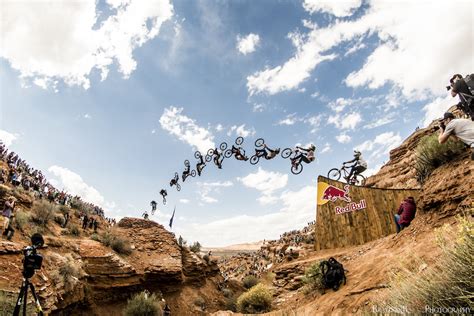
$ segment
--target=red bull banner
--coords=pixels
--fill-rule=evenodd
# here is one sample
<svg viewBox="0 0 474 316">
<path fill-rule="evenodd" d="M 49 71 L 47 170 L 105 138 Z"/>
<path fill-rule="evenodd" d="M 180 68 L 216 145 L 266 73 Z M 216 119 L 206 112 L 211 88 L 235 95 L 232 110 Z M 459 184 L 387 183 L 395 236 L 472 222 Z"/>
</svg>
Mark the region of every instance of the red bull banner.
<svg viewBox="0 0 474 316">
<path fill-rule="evenodd" d="M 316 250 L 337 248 L 363 244 L 372 240 L 378 239 L 396 232 L 393 217 L 402 201 L 409 196 L 418 197 L 419 190 L 387 189 L 364 187 L 350 185 L 320 176 L 318 180 L 317 191 L 316 239 L 315 246 Z"/>
</svg>

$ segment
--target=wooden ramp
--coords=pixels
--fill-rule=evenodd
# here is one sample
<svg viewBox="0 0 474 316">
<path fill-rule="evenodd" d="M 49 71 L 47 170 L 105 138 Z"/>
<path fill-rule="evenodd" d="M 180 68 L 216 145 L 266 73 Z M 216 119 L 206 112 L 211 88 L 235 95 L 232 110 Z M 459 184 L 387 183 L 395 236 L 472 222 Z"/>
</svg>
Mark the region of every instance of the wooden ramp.
<svg viewBox="0 0 474 316">
<path fill-rule="evenodd" d="M 315 250 L 330 249 L 362 244 L 388 235 L 396 232 L 393 216 L 396 212 L 400 204 L 406 197 L 411 196 L 418 202 L 419 190 L 409 189 L 381 189 L 348 185 L 319 175 L 318 182 L 316 227 L 315 232 Z"/>
</svg>

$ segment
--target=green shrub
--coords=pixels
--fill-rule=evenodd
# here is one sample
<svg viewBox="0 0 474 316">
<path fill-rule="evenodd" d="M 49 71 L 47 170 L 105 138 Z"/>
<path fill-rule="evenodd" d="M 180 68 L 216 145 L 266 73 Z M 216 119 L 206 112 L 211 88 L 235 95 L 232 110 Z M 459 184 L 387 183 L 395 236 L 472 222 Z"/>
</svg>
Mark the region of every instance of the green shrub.
<svg viewBox="0 0 474 316">
<path fill-rule="evenodd" d="M 56 210 L 56 206 L 47 201 L 43 200 L 42 201 L 38 201 L 33 203 L 32 210 L 33 215 L 32 217 L 33 221 L 37 223 L 39 225 L 43 227 L 46 227 L 47 223 L 54 218 L 55 210 Z"/>
<path fill-rule="evenodd" d="M 438 137 L 435 133 L 434 135 L 425 136 L 420 140 L 416 149 L 416 160 L 415 167 L 417 181 L 422 184 L 433 171 L 440 166 L 450 161 L 460 154 L 465 150 L 464 143 L 450 139 L 445 144 L 439 144 Z"/>
<path fill-rule="evenodd" d="M 205 310 L 206 306 L 206 304 L 205 300 L 201 297 L 197 297 L 194 301 L 194 305 L 195 305 L 201 308 L 201 310 Z"/>
<path fill-rule="evenodd" d="M 71 223 L 70 222 L 67 226 L 69 236 L 70 235 L 72 235 L 78 237 L 81 235 L 81 231 L 79 226 L 75 224 Z"/>
<path fill-rule="evenodd" d="M 127 305 L 123 312 L 124 316 L 161 316 L 162 312 L 159 304 L 159 300 L 155 294 L 148 294 L 142 291 L 141 293 L 134 295 L 133 298 L 128 300 Z"/>
<path fill-rule="evenodd" d="M 191 251 L 195 253 L 199 253 L 201 250 L 201 244 L 198 242 L 194 242 L 190 247 L 190 251 Z"/>
<path fill-rule="evenodd" d="M 54 217 L 54 221 L 62 227 L 64 224 L 65 220 L 63 216 L 61 215 L 55 215 Z"/>
<path fill-rule="evenodd" d="M 267 312 L 271 310 L 272 294 L 270 290 L 266 287 L 263 284 L 259 283 L 246 292 L 241 295 L 237 300 L 237 310 L 242 313 L 250 313 L 248 314 L 257 313 L 262 313 Z"/>
<path fill-rule="evenodd" d="M 230 289 L 226 288 L 222 290 L 222 292 L 224 296 L 224 297 L 229 298 L 233 296 L 234 294 L 234 292 Z"/>
<path fill-rule="evenodd" d="M 81 268 L 74 259 L 70 256 L 69 257 L 68 255 L 67 260 L 64 264 L 60 266 L 58 270 L 59 274 L 62 278 L 64 285 L 66 291 L 70 291 L 76 283 L 81 274 Z"/>
<path fill-rule="evenodd" d="M 90 237 L 90 239 L 100 242 L 101 240 L 99 235 L 95 233 L 93 233 Z"/>
<path fill-rule="evenodd" d="M 131 254 L 132 250 L 130 243 L 130 242 L 113 231 L 106 231 L 101 235 L 100 240 L 104 245 L 111 248 L 115 251 L 120 254 L 128 255 Z"/>
<path fill-rule="evenodd" d="M 64 205 L 60 205 L 59 208 L 59 212 L 64 215 L 68 213 L 69 213 L 70 209 L 68 206 Z"/>
<path fill-rule="evenodd" d="M 376 302 L 377 306 L 387 310 L 403 307 L 411 314 L 425 313 L 425 307 L 428 306 L 433 309 L 449 311 L 456 307 L 458 313 L 468 314 L 473 311 L 474 285 L 474 240 L 474 221 L 459 217 L 459 229 L 456 233 L 448 225 L 437 231 L 438 244 L 441 248 L 442 253 L 431 267 L 423 270 L 404 267 L 401 272 L 393 275 L 390 290 Z"/>
<path fill-rule="evenodd" d="M 320 290 L 324 289 L 323 281 L 323 277 L 320 265 L 320 262 L 317 262 L 313 264 L 305 271 L 305 274 L 303 278 L 303 282 L 306 286 L 305 291 L 307 294 L 315 290 Z"/>
<path fill-rule="evenodd" d="M 250 276 L 246 276 L 242 281 L 243 285 L 246 289 L 249 289 L 256 285 L 259 281 L 258 280 L 255 276 L 251 275 L 248 275 Z"/>
<path fill-rule="evenodd" d="M 26 212 L 19 210 L 15 212 L 15 220 L 14 220 L 16 228 L 20 230 L 20 231 L 24 231 L 25 225 L 27 225 L 30 220 L 30 214 Z"/>
<path fill-rule="evenodd" d="M 225 303 L 225 309 L 233 312 L 237 312 L 237 300 L 235 296 L 231 296 L 231 297 L 226 298 Z"/>
</svg>

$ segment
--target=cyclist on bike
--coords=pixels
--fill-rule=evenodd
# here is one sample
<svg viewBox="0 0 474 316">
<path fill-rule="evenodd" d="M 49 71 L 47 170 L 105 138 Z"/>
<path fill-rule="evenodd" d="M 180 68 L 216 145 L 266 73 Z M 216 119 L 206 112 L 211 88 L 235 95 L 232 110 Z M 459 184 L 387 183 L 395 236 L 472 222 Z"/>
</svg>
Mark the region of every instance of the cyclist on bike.
<svg viewBox="0 0 474 316">
<path fill-rule="evenodd" d="M 196 171 L 197 169 L 198 176 L 201 176 L 201 173 L 203 169 L 206 165 L 204 161 L 204 157 L 201 155 L 200 154 L 199 159 L 200 159 L 196 166 Z"/>
<path fill-rule="evenodd" d="M 217 148 L 215 148 L 214 151 L 214 158 L 213 160 L 216 166 L 220 169 L 222 169 L 222 165 L 223 159 L 221 159 L 222 155 L 223 154 L 219 152 Z"/>
<path fill-rule="evenodd" d="M 151 213 L 153 215 L 157 208 L 157 202 L 153 200 L 150 202 L 151 208 L 152 206 Z"/>
<path fill-rule="evenodd" d="M 185 180 L 190 174 L 190 166 L 189 164 L 185 164 L 185 169 L 182 174 L 182 181 L 185 182 Z"/>
<path fill-rule="evenodd" d="M 343 178 L 345 178 L 347 182 L 354 177 L 361 173 L 367 169 L 367 162 L 363 159 L 361 155 L 362 155 L 360 151 L 356 150 L 354 150 L 354 159 L 351 160 L 343 163 L 343 166 L 350 163 L 355 163 L 351 166 L 351 169 L 348 176 Z"/>
<path fill-rule="evenodd" d="M 312 143 L 308 148 L 304 148 L 297 146 L 295 148 L 301 150 L 299 155 L 291 159 L 293 165 L 297 165 L 301 163 L 302 161 L 308 164 L 315 160 L 315 156 L 314 153 L 316 148 Z M 301 152 L 301 151 L 305 151 L 303 152 Z"/>
<path fill-rule="evenodd" d="M 166 201 L 167 191 L 164 189 L 162 189 L 159 193 L 163 198 L 163 203 L 167 202 Z"/>
<path fill-rule="evenodd" d="M 170 183 L 170 187 L 174 186 L 172 185 L 177 185 L 179 180 L 179 177 L 177 172 L 176 172 L 174 177 L 175 178 L 171 179 Z"/>
<path fill-rule="evenodd" d="M 261 157 L 261 156 L 265 157 L 265 159 L 269 160 L 275 157 L 279 154 L 280 150 L 280 148 L 277 148 L 273 150 L 271 149 L 264 143 L 263 146 L 262 144 L 263 149 L 255 148 L 256 154 L 256 156 Z"/>
<path fill-rule="evenodd" d="M 234 154 L 236 159 L 239 160 L 247 161 L 249 158 L 245 156 L 245 152 L 242 147 L 235 147 L 233 144 L 231 150 L 233 154 Z"/>
</svg>

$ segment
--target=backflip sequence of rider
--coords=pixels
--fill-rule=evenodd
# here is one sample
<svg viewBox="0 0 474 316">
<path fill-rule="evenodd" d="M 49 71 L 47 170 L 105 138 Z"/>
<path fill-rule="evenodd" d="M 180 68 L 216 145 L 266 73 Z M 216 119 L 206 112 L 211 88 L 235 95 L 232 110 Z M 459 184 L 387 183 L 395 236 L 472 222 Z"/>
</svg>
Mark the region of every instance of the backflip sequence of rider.
<svg viewBox="0 0 474 316">
<path fill-rule="evenodd" d="M 265 143 L 262 145 L 263 149 L 255 148 L 256 156 L 262 156 L 266 159 L 268 160 L 272 159 L 278 155 L 280 151 L 280 148 L 272 149 L 270 149 Z"/>
<path fill-rule="evenodd" d="M 232 145 L 232 147 L 231 151 L 234 155 L 237 160 L 247 161 L 249 158 L 245 156 L 245 150 L 241 147 L 240 146 L 236 147 L 237 146 Z"/>
</svg>

